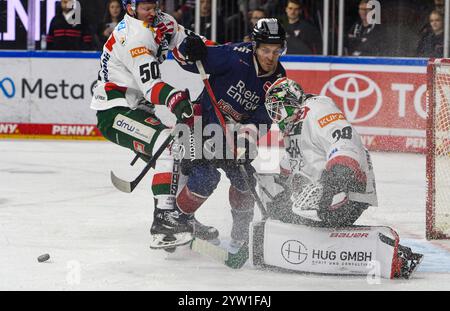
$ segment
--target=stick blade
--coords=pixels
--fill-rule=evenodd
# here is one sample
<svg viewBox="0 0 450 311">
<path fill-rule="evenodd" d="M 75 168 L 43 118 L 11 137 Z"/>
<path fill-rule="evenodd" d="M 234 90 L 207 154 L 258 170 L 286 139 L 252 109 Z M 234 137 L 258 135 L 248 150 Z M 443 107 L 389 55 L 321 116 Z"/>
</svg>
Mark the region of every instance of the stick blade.
<svg viewBox="0 0 450 311">
<path fill-rule="evenodd" d="M 118 177 L 111 171 L 110 174 L 112 184 L 116 187 L 115 188 L 123 192 L 127 193 L 131 193 L 133 190 L 132 183 L 124 180 Z"/>
<path fill-rule="evenodd" d="M 209 257 L 216 261 L 226 265 L 227 266 L 234 269 L 239 269 L 243 267 L 249 257 L 249 251 L 247 243 L 240 247 L 237 251 L 232 253 L 218 245 L 213 244 L 205 240 L 194 238 L 192 241 L 190 246 L 192 250 L 196 252 Z"/>
</svg>

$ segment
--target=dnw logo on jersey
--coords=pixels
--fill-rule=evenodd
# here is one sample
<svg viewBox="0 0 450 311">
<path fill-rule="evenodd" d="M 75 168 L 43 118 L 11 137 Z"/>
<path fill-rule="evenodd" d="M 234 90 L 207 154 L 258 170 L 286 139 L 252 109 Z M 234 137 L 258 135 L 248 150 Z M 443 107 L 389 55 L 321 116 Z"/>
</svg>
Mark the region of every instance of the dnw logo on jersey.
<svg viewBox="0 0 450 311">
<path fill-rule="evenodd" d="M 308 255 L 306 246 L 300 242 L 296 240 L 289 240 L 285 242 L 284 242 L 281 248 L 281 253 L 284 259 L 288 262 L 292 264 L 301 264 L 307 259 Z"/>
<path fill-rule="evenodd" d="M 342 105 L 344 114 L 349 122 L 354 123 L 360 123 L 371 119 L 380 111 L 382 104 L 382 94 L 378 85 L 372 80 L 364 75 L 353 73 L 345 73 L 334 77 L 328 82 L 324 86 L 321 91 L 321 95 L 325 96 L 336 97 L 340 99 L 337 103 Z"/>
</svg>

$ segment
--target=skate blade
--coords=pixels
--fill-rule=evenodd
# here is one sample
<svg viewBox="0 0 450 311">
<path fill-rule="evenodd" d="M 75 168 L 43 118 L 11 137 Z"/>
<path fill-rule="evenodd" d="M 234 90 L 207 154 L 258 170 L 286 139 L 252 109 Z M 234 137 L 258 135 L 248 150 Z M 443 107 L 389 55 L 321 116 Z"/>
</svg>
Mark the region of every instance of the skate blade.
<svg viewBox="0 0 450 311">
<path fill-rule="evenodd" d="M 164 240 L 167 236 L 163 234 L 156 234 L 151 236 L 152 239 L 150 243 L 150 249 L 169 249 L 169 252 L 171 248 L 172 248 L 190 243 L 193 238 L 191 234 L 192 233 L 178 233 L 173 235 L 174 239 L 175 240 Z"/>
</svg>

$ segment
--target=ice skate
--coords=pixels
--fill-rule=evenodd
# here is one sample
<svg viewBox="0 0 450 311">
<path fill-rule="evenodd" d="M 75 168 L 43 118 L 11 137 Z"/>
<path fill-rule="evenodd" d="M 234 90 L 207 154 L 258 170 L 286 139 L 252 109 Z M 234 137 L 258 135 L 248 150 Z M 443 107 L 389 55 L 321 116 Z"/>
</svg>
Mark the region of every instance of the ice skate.
<svg viewBox="0 0 450 311">
<path fill-rule="evenodd" d="M 188 244 L 192 239 L 192 227 L 187 222 L 187 216 L 176 210 L 164 210 L 156 208 L 154 214 L 154 220 L 150 230 L 151 236 L 150 249 L 168 249 L 168 251 L 173 251 L 169 248 L 173 248 L 177 246 Z"/>
<path fill-rule="evenodd" d="M 417 253 L 413 253 L 411 249 L 407 247 L 399 245 L 398 256 L 399 264 L 396 271 L 395 270 L 394 278 L 400 278 L 409 279 L 411 275 L 415 272 L 422 261 L 425 255 Z"/>
</svg>

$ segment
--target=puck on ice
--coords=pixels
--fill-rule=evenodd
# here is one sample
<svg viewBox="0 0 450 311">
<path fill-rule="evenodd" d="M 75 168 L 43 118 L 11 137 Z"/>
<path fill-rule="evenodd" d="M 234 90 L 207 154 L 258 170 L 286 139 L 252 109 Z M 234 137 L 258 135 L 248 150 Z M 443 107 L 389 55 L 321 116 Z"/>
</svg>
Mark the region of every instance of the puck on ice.
<svg viewBox="0 0 450 311">
<path fill-rule="evenodd" d="M 47 261 L 50 257 L 50 255 L 48 254 L 44 254 L 42 255 L 41 255 L 37 258 L 38 262 L 43 262 Z"/>
</svg>

